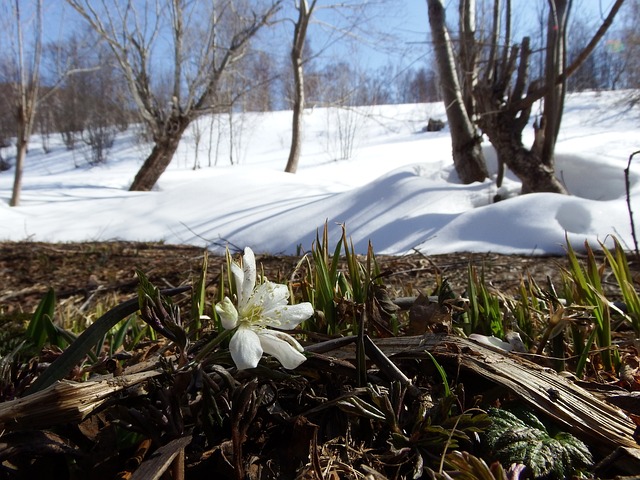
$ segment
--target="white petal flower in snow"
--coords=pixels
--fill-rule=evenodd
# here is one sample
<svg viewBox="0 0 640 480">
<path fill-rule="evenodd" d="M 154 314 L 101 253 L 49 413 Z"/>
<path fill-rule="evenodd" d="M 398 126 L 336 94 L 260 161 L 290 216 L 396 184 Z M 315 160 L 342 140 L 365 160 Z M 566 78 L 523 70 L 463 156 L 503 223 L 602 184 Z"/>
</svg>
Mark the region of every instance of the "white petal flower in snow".
<svg viewBox="0 0 640 480">
<path fill-rule="evenodd" d="M 257 275 L 254 252 L 248 246 L 244 251 L 242 268 L 234 262 L 231 267 L 236 286 L 238 303 L 237 308 L 228 297 L 216 305 L 216 310 L 225 329 L 237 329 L 230 342 L 230 353 L 238 369 L 244 369 L 256 367 L 263 353 L 273 355 L 286 369 L 293 369 L 300 365 L 307 358 L 302 354 L 303 348 L 293 337 L 281 331 L 271 329 L 270 327 L 286 330 L 292 329 L 313 315 L 312 305 L 308 302 L 288 306 L 289 292 L 287 286 L 266 281 L 256 286 Z"/>
</svg>

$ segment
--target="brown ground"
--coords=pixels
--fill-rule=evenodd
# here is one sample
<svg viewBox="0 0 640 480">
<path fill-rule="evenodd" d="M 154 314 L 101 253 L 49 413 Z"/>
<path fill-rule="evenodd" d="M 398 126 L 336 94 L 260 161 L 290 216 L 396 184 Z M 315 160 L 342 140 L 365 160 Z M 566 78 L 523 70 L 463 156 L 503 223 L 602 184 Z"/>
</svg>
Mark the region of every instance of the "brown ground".
<svg viewBox="0 0 640 480">
<path fill-rule="evenodd" d="M 25 242 L 21 243 L 0 243 L 0 334 L 7 329 L 7 322 L 32 312 L 48 288 L 54 287 L 58 300 L 58 309 L 98 315 L 98 310 L 135 295 L 137 282 L 134 273 L 136 269 L 143 271 L 159 287 L 172 287 L 189 283 L 199 273 L 204 251 L 195 247 L 123 242 L 103 243 L 55 244 Z M 318 438 L 355 438 L 345 457 L 372 462 L 382 471 L 382 465 L 414 471 L 410 448 L 389 454 L 364 443 L 371 430 L 364 427 L 359 431 L 344 422 L 344 412 L 323 411 L 316 418 L 329 420 L 321 422 L 310 416 L 289 426 L 280 415 L 317 409 L 325 397 L 354 387 L 353 379 L 343 373 L 335 374 L 337 360 L 330 358 L 330 363 L 311 366 L 314 374 L 283 382 L 276 394 L 278 409 L 251 407 L 252 402 L 239 403 L 234 392 L 241 391 L 237 398 L 244 398 L 246 390 L 251 396 L 259 383 L 252 381 L 233 391 L 226 387 L 232 382 L 220 381 L 216 395 L 221 405 L 232 406 L 230 414 L 220 406 L 215 408 L 247 423 L 233 423 L 234 433 L 243 424 L 249 440 L 240 440 L 240 453 L 251 459 L 251 468 L 278 463 L 283 450 L 291 466 L 307 461 L 309 450 L 305 447 Z M 153 385 L 141 398 L 125 397 L 111 403 L 112 410 L 98 411 L 83 422 L 83 428 L 59 429 L 63 436 L 71 431 L 78 446 L 73 452 L 89 466 L 99 465 L 93 456 L 103 462 L 95 470 L 96 478 L 111 478 L 126 465 L 138 465 L 129 456 L 134 450 L 123 449 L 106 461 L 103 451 L 116 450 L 111 412 L 120 421 L 120 414 L 128 422 L 133 418 L 144 418 L 145 434 L 152 439 L 163 431 L 163 439 L 186 433 L 193 441 L 186 456 L 188 478 L 209 478 L 212 472 L 233 479 L 226 451 L 236 451 L 229 421 L 216 430 L 204 451 L 202 434 L 195 435 L 193 425 L 209 415 L 196 415 L 200 408 L 209 408 L 203 399 L 187 404 L 186 386 L 196 374 L 195 370 L 172 376 L 161 389 Z M 502 292 L 512 292 L 527 273 L 542 286 L 549 275 L 559 287 L 560 267 L 566 266 L 566 259 L 559 257 L 535 257 L 461 253 L 428 257 L 416 254 L 400 257 L 377 256 L 381 270 L 390 272 L 384 279 L 392 295 L 414 295 L 419 289 L 430 293 L 438 275 L 448 278 L 455 292 L 462 293 L 466 285 L 467 268 L 470 263 L 484 269 L 485 279 Z M 426 393 L 416 402 L 402 392 L 398 412 L 430 404 L 436 375 L 415 358 L 409 362 L 414 370 L 401 365 Z M 259 256 L 257 260 L 269 278 L 275 280 L 290 278 L 299 258 L 280 256 Z M 21 438 L 45 444 L 40 431 L 4 435 L 3 440 L 21 456 L 31 461 L 33 447 Z M 340 446 L 332 440 L 323 444 L 319 453 L 312 456 L 318 466 L 331 465 L 340 455 Z M 209 260 L 208 281 L 215 284 L 225 258 L 211 256 Z M 50 472 L 59 455 L 51 449 L 30 472 L 38 468 Z M 464 383 L 467 392 L 488 390 L 486 379 L 474 379 L 470 376 Z M 164 412 L 176 412 L 173 417 L 155 416 L 159 407 Z M 168 399 L 184 402 L 184 408 L 176 408 Z M 640 269 L 634 258 L 630 266 L 637 275 Z M 154 351 L 151 344 L 140 347 L 141 351 Z M 250 465 L 240 455 L 239 465 Z M 387 458 L 394 458 L 394 465 L 385 463 Z M 477 399 L 481 397 L 470 393 L 468 398 Z M 206 431 L 198 422 L 197 431 Z M 22 465 L 27 469 L 32 465 L 25 461 Z M 268 387 L 277 383 L 269 378 Z M 339 381 L 348 384 L 324 384 Z M 297 405 L 304 398 L 304 408 Z M 28 478 L 44 478 L 38 474 Z M 184 432 L 170 428 L 184 428 Z"/>
<path fill-rule="evenodd" d="M 141 269 L 160 289 L 190 283 L 198 273 L 202 264 L 203 250 L 197 247 L 125 242 L 49 244 L 32 242 L 0 243 L 0 315 L 22 312 L 29 313 L 34 310 L 39 300 L 49 287 L 54 288 L 60 305 L 87 308 L 87 299 L 93 304 L 107 298 L 112 303 L 135 295 L 136 287 L 135 269 Z M 385 278 L 386 284 L 396 296 L 415 295 L 420 290 L 429 294 L 435 285 L 437 272 L 448 279 L 456 292 L 461 293 L 466 285 L 467 266 L 471 264 L 484 268 L 486 280 L 502 291 L 513 291 L 518 285 L 523 275 L 530 274 L 539 284 L 544 285 L 548 275 L 559 285 L 559 266 L 566 266 L 566 259 L 562 257 L 538 257 L 511 255 L 458 253 L 425 257 L 418 254 L 403 256 L 377 256 L 381 270 L 390 273 Z M 262 265 L 267 276 L 274 281 L 291 277 L 299 258 L 284 256 L 258 256 L 257 261 Z M 214 282 L 224 261 L 223 257 L 209 256 L 209 281 Z M 637 261 L 631 263 L 632 268 L 640 271 Z"/>
</svg>

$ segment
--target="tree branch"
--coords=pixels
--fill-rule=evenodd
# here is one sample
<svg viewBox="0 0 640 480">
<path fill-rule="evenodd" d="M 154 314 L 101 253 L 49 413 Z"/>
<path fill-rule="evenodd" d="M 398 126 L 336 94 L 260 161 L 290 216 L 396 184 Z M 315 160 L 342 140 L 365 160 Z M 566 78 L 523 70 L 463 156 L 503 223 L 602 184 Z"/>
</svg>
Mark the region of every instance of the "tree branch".
<svg viewBox="0 0 640 480">
<path fill-rule="evenodd" d="M 543 97 L 548 93 L 550 89 L 554 88 L 563 83 L 578 69 L 591 54 L 597 45 L 606 33 L 625 0 L 616 0 L 609 13 L 586 47 L 583 49 L 570 66 L 565 69 L 556 79 L 555 84 L 538 88 L 528 93 L 526 97 L 522 99 L 514 105 L 515 108 L 522 109 L 530 108 L 535 102 Z"/>
</svg>

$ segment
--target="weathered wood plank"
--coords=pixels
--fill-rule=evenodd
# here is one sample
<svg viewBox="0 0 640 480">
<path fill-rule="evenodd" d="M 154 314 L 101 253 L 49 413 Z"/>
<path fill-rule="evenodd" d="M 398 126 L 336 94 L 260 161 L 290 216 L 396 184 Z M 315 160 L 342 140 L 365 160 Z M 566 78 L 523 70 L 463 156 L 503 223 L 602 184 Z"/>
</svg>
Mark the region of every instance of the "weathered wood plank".
<svg viewBox="0 0 640 480">
<path fill-rule="evenodd" d="M 75 382 L 64 380 L 58 381 L 45 389 L 28 396 L 5 402 L 0 403 L 0 430 L 12 431 L 17 430 L 50 428 L 56 425 L 72 422 L 79 422 L 114 395 L 122 390 L 161 374 L 161 371 L 148 371 L 124 376 L 81 382 Z"/>
<path fill-rule="evenodd" d="M 597 398 L 587 391 L 549 369 L 543 367 L 517 355 L 491 349 L 467 339 L 451 335 L 427 335 L 419 336 L 386 338 L 373 341 L 388 357 L 414 355 L 427 350 L 439 360 L 452 360 L 459 363 L 461 367 L 508 389 L 537 411 L 546 415 L 602 453 L 607 454 L 619 446 L 634 448 L 640 448 L 633 437 L 635 425 L 620 409 Z M 355 358 L 354 345 L 347 345 L 328 354 L 337 358 L 348 359 Z"/>
</svg>

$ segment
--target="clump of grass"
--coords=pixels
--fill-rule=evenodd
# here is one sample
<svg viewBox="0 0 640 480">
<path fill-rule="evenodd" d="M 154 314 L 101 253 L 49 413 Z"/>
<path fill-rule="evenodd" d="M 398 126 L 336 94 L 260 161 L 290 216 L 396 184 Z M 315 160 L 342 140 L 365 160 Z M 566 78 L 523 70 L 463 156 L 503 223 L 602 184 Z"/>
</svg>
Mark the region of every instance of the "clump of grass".
<svg viewBox="0 0 640 480">
<path fill-rule="evenodd" d="M 303 299 L 312 303 L 317 314 L 303 324 L 303 329 L 312 332 L 329 335 L 351 335 L 359 332 L 363 314 L 368 306 L 375 329 L 383 330 L 389 334 L 398 334 L 399 328 L 394 306 L 387 296 L 371 243 L 363 263 L 355 253 L 352 242 L 347 238 L 346 230 L 343 225 L 341 237 L 332 251 L 329 246 L 328 227 L 325 223 L 322 235 L 318 234 L 312 247 L 310 258 L 306 254 L 298 264 L 298 270 L 305 264 L 307 273 L 301 284 L 301 294 Z M 343 262 L 347 269 L 340 268 Z"/>
<path fill-rule="evenodd" d="M 634 280 L 630 272 L 629 263 L 624 250 L 618 239 L 613 236 L 614 246 L 613 251 L 609 250 L 602 242 L 601 246 L 616 280 L 621 292 L 625 307 L 624 314 L 629 321 L 634 331 L 636 338 L 640 338 L 640 297 L 634 286 Z"/>
<path fill-rule="evenodd" d="M 479 277 L 476 268 L 470 265 L 468 268 L 467 296 L 468 300 L 468 309 L 464 318 L 463 329 L 465 334 L 478 333 L 503 338 L 506 330 L 503 319 L 504 317 L 501 307 L 501 298 L 492 292 L 487 285 L 485 278 L 484 270 L 482 270 Z"/>
<path fill-rule="evenodd" d="M 574 350 L 580 352 L 576 370 L 576 376 L 582 376 L 591 351 L 591 346 L 595 343 L 602 361 L 603 368 L 607 371 L 617 370 L 620 365 L 620 356 L 616 348 L 612 345 L 611 328 L 611 313 L 610 304 L 605 295 L 602 285 L 602 277 L 604 270 L 604 265 L 598 266 L 594 253 L 589 244 L 585 241 L 585 248 L 587 257 L 585 266 L 581 265 L 571 244 L 567 240 L 567 252 L 570 266 L 564 277 L 565 281 L 564 293 L 568 305 L 587 307 L 591 314 L 595 327 L 583 343 L 582 335 L 575 329 L 573 338 Z"/>
</svg>

